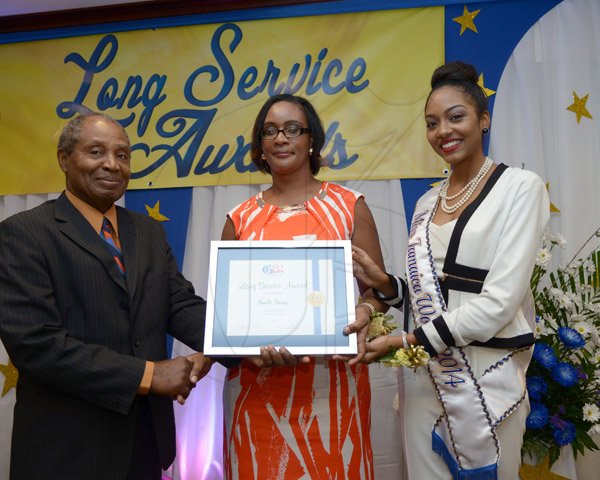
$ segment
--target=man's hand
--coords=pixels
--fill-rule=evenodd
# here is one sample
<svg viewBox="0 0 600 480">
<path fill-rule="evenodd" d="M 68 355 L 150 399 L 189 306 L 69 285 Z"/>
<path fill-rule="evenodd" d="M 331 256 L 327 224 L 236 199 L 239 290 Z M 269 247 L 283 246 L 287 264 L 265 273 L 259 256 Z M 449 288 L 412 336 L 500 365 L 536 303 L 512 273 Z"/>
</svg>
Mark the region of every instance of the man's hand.
<svg viewBox="0 0 600 480">
<path fill-rule="evenodd" d="M 194 384 L 208 374 L 212 366 L 213 360 L 199 352 L 198 353 L 190 354 L 186 358 L 194 362 L 194 366 L 192 368 L 190 379 Z"/>
<path fill-rule="evenodd" d="M 202 368 L 201 364 L 196 365 L 195 360 L 180 356 L 172 359 L 155 362 L 154 366 L 154 370 L 151 383 L 150 392 L 159 395 L 170 396 L 177 399 L 180 404 L 183 404 L 191 391 L 196 386 L 191 376 L 201 377 Z"/>
<path fill-rule="evenodd" d="M 194 365 L 190 374 L 190 379 L 195 388 L 196 383 L 207 374 L 210 370 L 212 366 L 213 361 L 209 357 L 205 357 L 203 354 L 198 352 L 198 353 L 188 355 L 186 358 L 194 362 Z M 174 397 L 180 405 L 184 405 L 186 398 L 182 395 L 178 395 Z"/>
</svg>

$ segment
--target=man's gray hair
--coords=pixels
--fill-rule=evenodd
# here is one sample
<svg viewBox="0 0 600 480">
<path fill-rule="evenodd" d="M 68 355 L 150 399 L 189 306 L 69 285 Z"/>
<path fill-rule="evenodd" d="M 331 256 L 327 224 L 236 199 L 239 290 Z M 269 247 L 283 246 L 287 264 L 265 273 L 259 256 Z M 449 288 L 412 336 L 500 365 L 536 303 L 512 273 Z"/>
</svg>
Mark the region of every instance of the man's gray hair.
<svg viewBox="0 0 600 480">
<path fill-rule="evenodd" d="M 88 118 L 98 117 L 119 126 L 126 136 L 128 143 L 130 143 L 129 138 L 124 128 L 113 118 L 106 114 L 94 112 L 84 113 L 78 115 L 69 121 L 62 130 L 58 143 L 58 151 L 61 151 L 68 155 L 73 151 L 74 147 L 79 140 L 81 135 L 81 130 L 83 125 Z"/>
</svg>

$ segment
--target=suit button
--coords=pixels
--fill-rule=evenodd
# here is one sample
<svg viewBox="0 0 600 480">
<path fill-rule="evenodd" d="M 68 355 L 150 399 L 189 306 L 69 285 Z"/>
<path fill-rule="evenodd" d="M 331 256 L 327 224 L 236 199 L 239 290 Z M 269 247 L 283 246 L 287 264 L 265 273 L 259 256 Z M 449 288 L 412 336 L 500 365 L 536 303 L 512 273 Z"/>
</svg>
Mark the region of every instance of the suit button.
<svg viewBox="0 0 600 480">
<path fill-rule="evenodd" d="M 121 308 L 128 310 L 129 308 L 129 303 L 125 300 L 121 300 L 120 303 Z"/>
<path fill-rule="evenodd" d="M 135 347 L 139 347 L 141 343 L 139 339 L 138 338 L 134 338 L 133 343 Z"/>
</svg>

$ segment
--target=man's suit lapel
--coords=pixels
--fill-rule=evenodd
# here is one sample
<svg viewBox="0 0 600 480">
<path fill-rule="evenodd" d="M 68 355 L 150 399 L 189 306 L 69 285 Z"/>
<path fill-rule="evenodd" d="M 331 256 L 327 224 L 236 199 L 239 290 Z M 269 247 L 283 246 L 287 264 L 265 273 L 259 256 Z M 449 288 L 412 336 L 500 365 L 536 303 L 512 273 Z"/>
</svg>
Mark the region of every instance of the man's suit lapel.
<svg viewBox="0 0 600 480">
<path fill-rule="evenodd" d="M 96 257 L 101 263 L 110 277 L 123 289 L 127 291 L 127 286 L 123 277 L 119 271 L 114 259 L 108 250 L 104 242 L 99 236 L 99 232 L 95 232 L 90 224 L 68 200 L 64 193 L 54 202 L 55 214 L 55 218 L 59 224 L 59 229 L 70 239 L 80 247 Z"/>
</svg>

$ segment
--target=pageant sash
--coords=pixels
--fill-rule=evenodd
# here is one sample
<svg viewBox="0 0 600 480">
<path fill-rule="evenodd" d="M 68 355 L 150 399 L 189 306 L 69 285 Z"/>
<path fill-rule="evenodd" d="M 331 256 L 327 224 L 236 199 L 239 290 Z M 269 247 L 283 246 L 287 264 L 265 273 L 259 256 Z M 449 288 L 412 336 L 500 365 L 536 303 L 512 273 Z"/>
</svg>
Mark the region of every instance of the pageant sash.
<svg viewBox="0 0 600 480">
<path fill-rule="evenodd" d="M 531 356 L 530 348 L 515 350 L 487 370 L 479 379 L 475 378 L 463 347 L 451 347 L 432 358 L 427 367 L 436 393 L 443 407 L 443 413 L 434 424 L 432 434 L 432 449 L 444 459 L 455 480 L 496 480 L 500 452 L 496 431 L 497 426 L 515 410 L 525 397 L 525 372 Z M 438 281 L 429 241 L 429 225 L 434 215 L 439 191 L 439 186 L 429 191 L 417 204 L 409 236 L 407 255 L 407 277 L 410 294 L 410 306 L 417 328 L 435 319 L 447 311 Z M 516 389 L 515 382 L 520 386 Z"/>
</svg>

